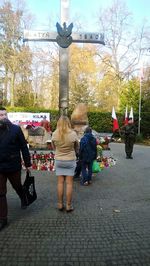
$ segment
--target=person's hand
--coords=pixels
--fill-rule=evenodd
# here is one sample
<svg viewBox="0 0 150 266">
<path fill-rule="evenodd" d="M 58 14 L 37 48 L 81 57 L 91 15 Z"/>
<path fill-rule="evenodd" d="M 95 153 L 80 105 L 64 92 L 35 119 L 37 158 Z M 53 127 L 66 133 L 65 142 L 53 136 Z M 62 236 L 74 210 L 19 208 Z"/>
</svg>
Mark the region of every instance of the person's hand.
<svg viewBox="0 0 150 266">
<path fill-rule="evenodd" d="M 76 153 L 76 157 L 78 161 L 79 158 L 79 153 Z"/>
<path fill-rule="evenodd" d="M 26 172 L 31 172 L 32 168 L 33 167 L 26 167 Z"/>
</svg>

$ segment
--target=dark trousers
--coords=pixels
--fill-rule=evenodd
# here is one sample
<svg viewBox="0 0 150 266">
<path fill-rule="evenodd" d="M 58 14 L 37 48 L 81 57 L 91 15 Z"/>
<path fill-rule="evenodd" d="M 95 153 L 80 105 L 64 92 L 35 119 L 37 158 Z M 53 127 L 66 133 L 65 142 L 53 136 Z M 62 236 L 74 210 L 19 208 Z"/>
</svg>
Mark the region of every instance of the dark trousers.
<svg viewBox="0 0 150 266">
<path fill-rule="evenodd" d="M 79 178 L 81 173 L 81 169 L 82 165 L 81 164 L 81 160 L 78 160 L 76 163 L 75 173 L 74 174 L 74 178 Z"/>
<path fill-rule="evenodd" d="M 83 180 L 82 178 L 82 183 L 84 183 L 88 181 L 88 182 L 91 181 L 92 175 L 92 169 L 93 161 L 89 162 L 86 162 L 82 161 L 82 176 Z"/>
<path fill-rule="evenodd" d="M 7 187 L 7 179 L 9 180 L 12 186 L 20 198 L 21 199 L 22 199 L 24 195 L 23 188 L 21 182 L 21 171 L 16 171 L 18 172 L 4 173 L 0 173 L 0 219 L 6 219 L 8 214 L 7 197 L 6 199 Z"/>
<path fill-rule="evenodd" d="M 126 137 L 125 142 L 125 151 L 127 156 L 130 157 L 131 156 L 133 151 L 134 141 L 132 138 Z"/>
</svg>

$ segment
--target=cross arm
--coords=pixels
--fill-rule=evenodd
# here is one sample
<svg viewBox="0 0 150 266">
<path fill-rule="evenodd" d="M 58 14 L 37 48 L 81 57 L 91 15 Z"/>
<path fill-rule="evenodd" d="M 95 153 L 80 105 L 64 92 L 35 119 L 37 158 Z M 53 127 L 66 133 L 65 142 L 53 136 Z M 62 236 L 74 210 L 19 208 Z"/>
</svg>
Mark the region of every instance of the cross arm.
<svg viewBox="0 0 150 266">
<path fill-rule="evenodd" d="M 24 35 L 23 40 L 24 42 L 29 41 L 43 41 L 56 42 L 56 39 L 58 35 L 56 32 L 38 31 L 36 31 L 24 30 Z M 70 36 L 72 36 L 72 42 L 79 43 L 95 43 L 105 45 L 104 39 L 104 35 L 100 33 L 74 33 Z"/>
</svg>

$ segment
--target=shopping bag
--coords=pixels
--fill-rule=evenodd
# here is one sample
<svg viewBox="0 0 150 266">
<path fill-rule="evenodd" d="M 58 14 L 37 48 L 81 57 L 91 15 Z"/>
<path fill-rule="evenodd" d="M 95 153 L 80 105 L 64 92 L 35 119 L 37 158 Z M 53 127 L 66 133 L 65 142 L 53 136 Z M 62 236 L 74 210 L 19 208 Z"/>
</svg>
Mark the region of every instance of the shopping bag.
<svg viewBox="0 0 150 266">
<path fill-rule="evenodd" d="M 27 204 L 28 205 L 32 204 L 37 198 L 37 195 L 35 187 L 35 180 L 34 176 L 31 176 L 31 173 L 28 171 L 27 171 L 25 180 L 23 186 L 24 191 L 26 196 Z"/>
<path fill-rule="evenodd" d="M 92 167 L 92 171 L 93 173 L 97 173 L 101 171 L 101 169 L 99 164 L 96 159 L 95 161 L 94 159 Z"/>
</svg>

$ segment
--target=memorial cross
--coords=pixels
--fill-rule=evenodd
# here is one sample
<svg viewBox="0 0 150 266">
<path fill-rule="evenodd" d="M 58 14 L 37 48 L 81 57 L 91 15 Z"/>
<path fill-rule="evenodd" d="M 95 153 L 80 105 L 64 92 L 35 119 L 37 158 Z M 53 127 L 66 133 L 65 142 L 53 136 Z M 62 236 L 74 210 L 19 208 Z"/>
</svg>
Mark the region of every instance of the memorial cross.
<svg viewBox="0 0 150 266">
<path fill-rule="evenodd" d="M 72 33 L 73 23 L 71 23 L 67 28 L 67 24 L 69 19 L 69 0 L 60 0 L 61 6 L 61 26 L 57 21 L 56 25 L 57 29 L 57 32 L 37 31 L 24 30 L 24 35 L 23 40 L 24 42 L 29 41 L 40 41 L 57 42 L 59 46 L 59 108 L 60 114 L 68 115 L 67 114 L 68 110 L 69 98 L 69 72 L 68 68 L 69 56 L 69 48 L 68 50 L 69 45 L 73 42 L 78 43 L 95 43 L 105 45 L 104 40 L 104 35 L 100 33 Z"/>
</svg>

